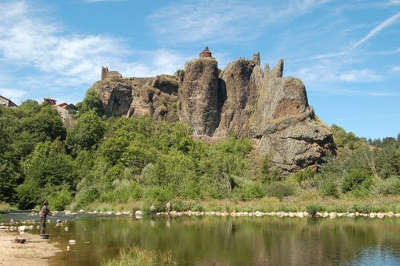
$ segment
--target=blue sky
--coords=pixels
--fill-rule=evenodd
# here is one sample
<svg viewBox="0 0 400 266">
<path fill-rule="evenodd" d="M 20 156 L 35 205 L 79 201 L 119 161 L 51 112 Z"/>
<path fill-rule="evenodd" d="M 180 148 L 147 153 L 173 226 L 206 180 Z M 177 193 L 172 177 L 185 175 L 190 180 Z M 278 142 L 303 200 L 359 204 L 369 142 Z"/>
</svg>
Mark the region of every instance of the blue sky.
<svg viewBox="0 0 400 266">
<path fill-rule="evenodd" d="M 366 138 L 379 138 L 397 135 L 400 131 L 400 0 L 273 0 L 269 1 L 251 0 L 180 0 L 176 1 L 158 0 L 146 1 L 117 0 L 0 0 L 0 94 L 20 103 L 27 99 L 39 100 L 44 97 L 53 97 L 60 101 L 76 103 L 82 99 L 86 90 L 99 78 L 102 64 L 127 76 L 151 76 L 163 73 L 172 73 L 197 55 L 208 44 L 221 69 L 229 62 L 241 57 L 250 58 L 254 52 L 261 52 L 261 63 L 273 65 L 281 58 L 285 59 L 285 75 L 301 78 L 306 86 L 310 105 L 314 107 L 318 116 L 328 124 L 337 124 Z"/>
</svg>

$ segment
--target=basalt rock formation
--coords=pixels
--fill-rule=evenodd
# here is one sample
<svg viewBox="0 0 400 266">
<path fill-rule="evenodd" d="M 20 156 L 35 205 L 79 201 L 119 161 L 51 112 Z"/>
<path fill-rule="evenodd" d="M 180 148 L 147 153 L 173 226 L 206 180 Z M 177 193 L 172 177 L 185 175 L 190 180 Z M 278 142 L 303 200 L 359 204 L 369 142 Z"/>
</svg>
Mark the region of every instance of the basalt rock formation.
<svg viewBox="0 0 400 266">
<path fill-rule="evenodd" d="M 208 50 L 209 56 L 204 56 L 201 52 L 200 57 L 187 63 L 183 71 L 178 71 L 175 76 L 167 75 L 162 75 L 152 78 L 123 78 L 115 73 L 96 83 L 93 87 L 99 94 L 104 104 L 107 114 L 111 116 L 149 116 L 159 120 L 175 121 L 179 120 L 189 125 L 193 130 L 193 134 L 200 137 L 205 136 L 212 138 L 223 138 L 232 133 L 253 139 L 262 155 L 268 154 L 271 161 L 281 168 L 285 172 L 291 172 L 320 162 L 322 157 L 329 151 L 334 152 L 335 146 L 330 128 L 318 119 L 308 103 L 305 87 L 301 80 L 291 77 L 283 77 L 284 64 L 282 59 L 272 70 L 268 65 L 263 69 L 261 68 L 259 54 L 255 54 L 252 60 L 239 59 L 227 65 L 223 71 L 219 71 L 217 62 Z"/>
<path fill-rule="evenodd" d="M 95 83 L 92 87 L 99 95 L 104 105 L 105 111 L 107 115 L 116 117 L 125 116 L 129 117 L 134 116 L 150 116 L 155 119 L 160 120 L 164 120 L 172 122 L 178 121 L 178 117 L 176 112 L 177 108 L 178 77 L 169 75 L 164 75 L 148 78 L 124 78 L 118 75 L 106 76 L 103 80 Z"/>
</svg>

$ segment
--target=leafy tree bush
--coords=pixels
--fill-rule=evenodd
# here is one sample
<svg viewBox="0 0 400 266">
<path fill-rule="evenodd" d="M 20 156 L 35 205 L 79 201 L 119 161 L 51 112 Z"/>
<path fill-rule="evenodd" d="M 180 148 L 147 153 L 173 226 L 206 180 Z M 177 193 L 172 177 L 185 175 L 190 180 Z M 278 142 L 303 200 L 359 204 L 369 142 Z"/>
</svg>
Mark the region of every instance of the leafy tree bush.
<svg viewBox="0 0 400 266">
<path fill-rule="evenodd" d="M 339 192 L 338 187 L 336 183 L 333 179 L 328 179 L 323 182 L 321 188 L 321 194 L 324 196 L 332 196 L 336 198 L 340 197 L 339 196 Z"/>
<path fill-rule="evenodd" d="M 262 163 L 260 171 L 261 181 L 263 183 L 267 183 L 281 180 L 281 176 L 277 168 L 273 166 L 273 165 L 270 161 L 269 155 L 267 154 L 265 155 L 264 155 L 262 159 Z"/>
<path fill-rule="evenodd" d="M 342 183 L 342 190 L 344 193 L 354 191 L 358 189 L 363 189 L 361 188 L 367 189 L 372 185 L 371 180 L 372 182 L 372 177 L 365 170 L 355 169 L 351 169 L 344 177 Z"/>
<path fill-rule="evenodd" d="M 392 177 L 385 180 L 381 180 L 377 183 L 378 191 L 381 195 L 400 195 L 400 178 L 398 177 Z"/>
<path fill-rule="evenodd" d="M 76 177 L 71 159 L 68 155 L 65 155 L 56 142 L 45 142 L 36 144 L 34 151 L 27 158 L 22 165 L 25 176 L 25 180 L 18 190 L 18 195 L 20 208 L 31 208 L 37 204 L 40 204 L 48 195 L 52 190 L 58 186 L 65 185 L 70 189 L 74 188 L 76 184 Z"/>
<path fill-rule="evenodd" d="M 312 217 L 316 217 L 316 214 L 319 212 L 323 211 L 323 207 L 319 205 L 310 205 L 306 206 L 306 212 Z"/>
<path fill-rule="evenodd" d="M 70 204 L 71 203 L 73 198 L 69 189 L 68 188 L 64 188 L 64 189 L 58 191 L 51 194 L 48 200 L 49 200 L 49 206 L 51 210 L 61 211 L 65 210 L 66 206 Z"/>
<path fill-rule="evenodd" d="M 285 197 L 294 195 L 294 189 L 292 185 L 281 182 L 272 182 L 267 188 L 266 194 L 271 197 L 275 197 L 281 200 Z"/>
<path fill-rule="evenodd" d="M 259 199 L 265 196 L 265 191 L 262 185 L 260 184 L 254 183 L 256 184 L 250 184 L 246 186 L 243 187 L 240 191 L 239 196 L 241 200 L 245 200 L 246 201 L 248 200 Z"/>
<path fill-rule="evenodd" d="M 103 121 L 97 116 L 95 112 L 89 111 L 80 116 L 78 120 L 76 125 L 69 131 L 67 137 L 66 142 L 67 148 L 75 153 L 81 150 L 88 150 L 98 144 L 103 137 L 105 129 Z"/>
<path fill-rule="evenodd" d="M 368 213 L 370 213 L 372 210 L 371 206 L 370 206 L 366 204 L 355 204 L 351 207 L 350 212 Z"/>
<path fill-rule="evenodd" d="M 173 198 L 173 193 L 167 188 L 159 187 L 155 186 L 157 187 L 152 187 L 147 190 L 144 195 L 146 202 L 147 207 L 145 207 L 145 209 L 152 205 L 154 205 L 157 211 L 165 211 L 165 206 L 167 202 Z"/>
<path fill-rule="evenodd" d="M 294 176 L 297 182 L 300 186 L 300 187 L 305 188 L 309 186 L 313 187 L 317 186 L 317 180 L 315 180 L 315 170 L 314 170 L 310 168 L 306 168 L 304 169 L 299 171 L 294 174 Z"/>
<path fill-rule="evenodd" d="M 105 114 L 104 107 L 102 102 L 97 92 L 92 88 L 87 91 L 87 92 L 85 97 L 83 101 L 77 104 L 77 108 L 80 114 L 91 111 L 95 113 L 96 115 L 101 117 L 101 116 Z"/>
</svg>

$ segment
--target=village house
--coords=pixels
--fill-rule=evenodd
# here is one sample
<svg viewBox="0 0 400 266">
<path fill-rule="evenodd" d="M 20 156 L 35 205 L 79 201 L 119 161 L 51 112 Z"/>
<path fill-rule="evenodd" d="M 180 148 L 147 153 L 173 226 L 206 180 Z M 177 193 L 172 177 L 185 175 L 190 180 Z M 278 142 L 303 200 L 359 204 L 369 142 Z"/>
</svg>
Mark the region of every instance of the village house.
<svg viewBox="0 0 400 266">
<path fill-rule="evenodd" d="M 17 105 L 15 103 L 8 99 L 0 95 L 0 105 L 2 105 L 8 107 L 16 107 Z"/>
</svg>

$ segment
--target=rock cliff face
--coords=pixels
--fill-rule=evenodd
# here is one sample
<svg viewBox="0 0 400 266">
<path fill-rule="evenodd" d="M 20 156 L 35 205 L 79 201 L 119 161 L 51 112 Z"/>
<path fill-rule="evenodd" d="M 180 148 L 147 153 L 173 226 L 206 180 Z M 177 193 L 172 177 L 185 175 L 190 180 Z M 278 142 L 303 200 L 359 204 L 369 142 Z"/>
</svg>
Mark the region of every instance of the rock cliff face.
<svg viewBox="0 0 400 266">
<path fill-rule="evenodd" d="M 259 150 L 262 155 L 268 154 L 270 159 L 285 172 L 295 171 L 320 162 L 322 157 L 329 151 L 335 151 L 335 146 L 330 128 L 317 118 L 308 103 L 305 87 L 301 80 L 291 77 L 283 77 L 284 64 L 282 59 L 272 70 L 268 65 L 263 70 L 260 66 L 259 54 L 253 60 L 239 59 L 231 63 L 221 72 L 218 68 L 217 61 L 211 57 L 201 57 L 187 63 L 184 70 L 179 72 L 176 76 L 163 75 L 152 78 L 121 78 L 117 74 L 96 83 L 93 88 L 98 91 L 105 106 L 107 113 L 112 116 L 143 116 L 147 115 L 157 119 L 172 121 L 179 120 L 191 126 L 196 136 L 225 137 L 232 133 L 251 138 L 259 145 Z"/>
<path fill-rule="evenodd" d="M 155 119 L 173 122 L 178 120 L 177 111 L 178 77 L 169 75 L 162 75 L 150 78 L 125 78 L 115 75 L 96 82 L 92 87 L 99 95 L 104 105 L 105 109 L 107 115 L 116 117 L 125 116 L 129 117 L 134 116 L 149 116 Z"/>
<path fill-rule="evenodd" d="M 183 79 L 179 91 L 179 116 L 181 121 L 186 123 L 192 127 L 195 135 L 205 135 L 212 136 L 218 126 L 220 118 L 219 105 L 219 72 L 216 59 L 205 57 L 193 60 L 186 65 Z"/>
</svg>

